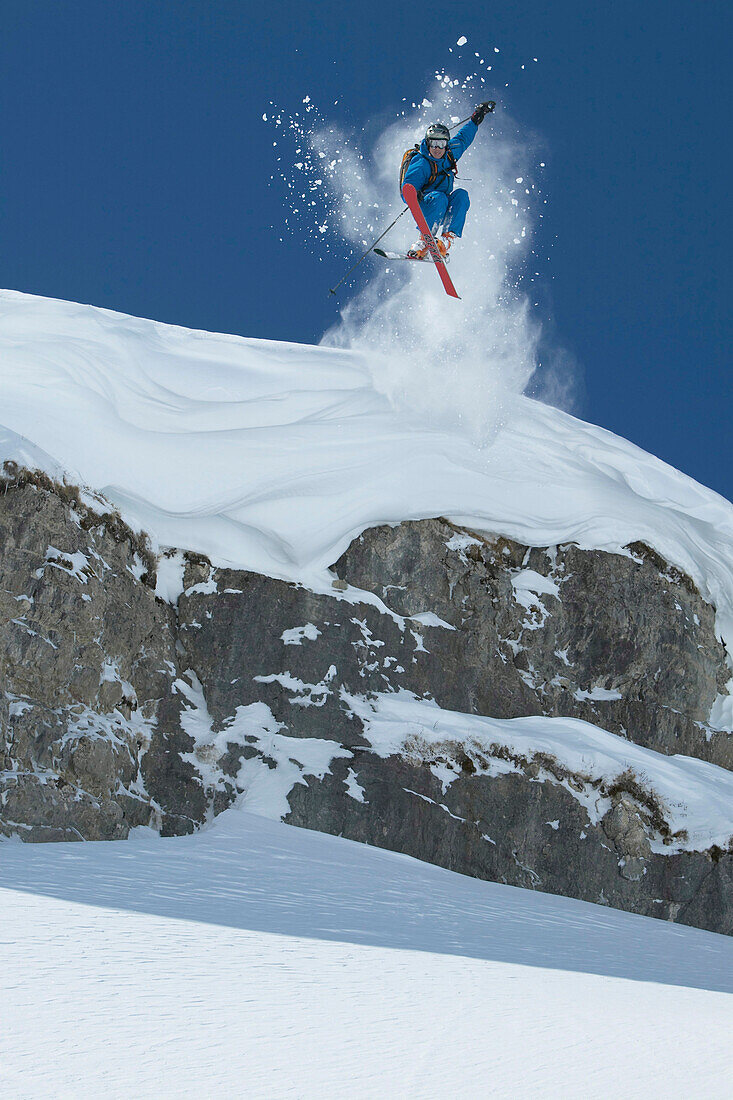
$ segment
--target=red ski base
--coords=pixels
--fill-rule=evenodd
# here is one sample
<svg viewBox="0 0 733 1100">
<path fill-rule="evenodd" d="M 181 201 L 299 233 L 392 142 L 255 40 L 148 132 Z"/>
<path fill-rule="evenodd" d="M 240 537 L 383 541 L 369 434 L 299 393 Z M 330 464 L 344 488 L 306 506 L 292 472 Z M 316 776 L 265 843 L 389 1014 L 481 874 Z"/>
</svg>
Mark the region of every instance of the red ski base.
<svg viewBox="0 0 733 1100">
<path fill-rule="evenodd" d="M 457 299 L 460 297 L 457 293 L 435 240 L 428 226 L 419 204 L 416 191 L 413 185 L 405 184 L 403 191 L 403 196 L 407 205 L 412 213 L 418 228 L 426 241 L 433 261 L 443 284 L 445 290 L 448 295 Z"/>
</svg>

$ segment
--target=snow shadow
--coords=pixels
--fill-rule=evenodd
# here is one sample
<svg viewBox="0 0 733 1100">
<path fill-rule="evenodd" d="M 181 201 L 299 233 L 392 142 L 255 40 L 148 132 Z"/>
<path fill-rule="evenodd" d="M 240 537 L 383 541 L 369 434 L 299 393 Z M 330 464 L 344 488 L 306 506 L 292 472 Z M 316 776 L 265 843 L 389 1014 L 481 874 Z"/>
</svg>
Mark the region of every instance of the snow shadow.
<svg viewBox="0 0 733 1100">
<path fill-rule="evenodd" d="M 0 843 L 0 887 L 100 907 L 296 937 L 419 951 L 733 993 L 733 939 L 566 898 L 476 880 L 397 854 L 256 817 L 233 808 L 202 832 L 183 838 L 160 838 L 144 830 L 123 842 L 33 845 L 10 841 Z"/>
</svg>

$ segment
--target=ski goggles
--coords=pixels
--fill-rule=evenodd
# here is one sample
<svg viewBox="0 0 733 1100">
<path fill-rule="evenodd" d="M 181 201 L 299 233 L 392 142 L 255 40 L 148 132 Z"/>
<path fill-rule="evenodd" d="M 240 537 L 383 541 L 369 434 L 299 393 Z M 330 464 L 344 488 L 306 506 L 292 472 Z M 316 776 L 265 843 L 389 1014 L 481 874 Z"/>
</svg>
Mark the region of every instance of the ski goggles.
<svg viewBox="0 0 733 1100">
<path fill-rule="evenodd" d="M 444 149 L 447 147 L 448 141 L 447 139 L 428 139 L 427 143 L 429 148 L 435 148 Z"/>
</svg>

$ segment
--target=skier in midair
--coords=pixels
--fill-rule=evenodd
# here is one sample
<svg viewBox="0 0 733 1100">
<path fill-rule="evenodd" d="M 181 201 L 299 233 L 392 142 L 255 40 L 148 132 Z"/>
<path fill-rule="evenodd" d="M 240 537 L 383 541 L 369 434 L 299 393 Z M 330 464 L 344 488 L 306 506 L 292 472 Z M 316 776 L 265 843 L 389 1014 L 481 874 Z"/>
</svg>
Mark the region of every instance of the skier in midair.
<svg viewBox="0 0 733 1100">
<path fill-rule="evenodd" d="M 465 125 L 451 138 L 449 128 L 441 123 L 431 124 L 427 129 L 425 137 L 419 147 L 405 154 L 400 190 L 408 183 L 413 185 L 417 192 L 420 206 L 442 256 L 446 256 L 454 240 L 461 237 L 470 203 L 467 191 L 462 188 L 454 189 L 454 179 L 457 173 L 456 163 L 474 140 L 479 126 L 487 114 L 494 110 L 495 102 L 487 101 L 478 105 Z M 423 235 L 407 254 L 410 259 L 424 259 L 430 250 Z"/>
</svg>

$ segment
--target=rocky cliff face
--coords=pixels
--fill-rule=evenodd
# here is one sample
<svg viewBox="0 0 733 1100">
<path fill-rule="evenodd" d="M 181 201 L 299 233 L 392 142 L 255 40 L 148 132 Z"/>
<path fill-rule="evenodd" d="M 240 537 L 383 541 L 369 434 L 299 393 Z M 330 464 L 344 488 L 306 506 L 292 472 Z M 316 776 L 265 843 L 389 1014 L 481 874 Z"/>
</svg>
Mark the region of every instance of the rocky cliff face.
<svg viewBox="0 0 733 1100">
<path fill-rule="evenodd" d="M 733 856 L 723 845 L 693 851 L 647 775 L 586 769 L 537 744 L 523 748 L 476 732 L 476 716 L 504 719 L 533 716 L 583 720 L 659 754 L 692 756 L 726 769 L 733 767 L 732 738 L 705 725 L 712 702 L 729 678 L 725 650 L 714 634 L 714 612 L 685 577 L 640 543 L 621 556 L 564 546 L 531 549 L 499 537 L 487 538 L 437 519 L 367 530 L 334 565 L 333 589 L 325 594 L 244 571 L 216 569 L 203 559 L 187 554 L 182 593 L 173 607 L 155 596 L 155 564 L 145 544 L 102 505 L 37 475 L 9 468 L 0 497 L 0 832 L 30 840 L 123 838 L 134 825 L 149 824 L 166 834 L 191 831 L 241 796 L 254 812 L 276 813 L 289 822 L 398 850 L 474 876 L 555 892 L 729 933 L 733 932 Z M 383 701 L 424 700 L 437 716 L 433 733 L 392 717 L 388 742 L 374 736 Z M 450 736 L 440 734 L 440 716 L 450 712 Z"/>
<path fill-rule="evenodd" d="M 135 825 L 154 823 L 176 833 L 192 828 L 191 816 L 202 821 L 207 807 L 200 780 L 169 746 L 179 736 L 181 700 L 175 695 L 177 627 L 174 611 L 154 595 L 154 562 L 146 546 L 115 515 L 81 502 L 78 493 L 53 484 L 42 475 L 29 475 L 9 469 L 0 495 L 0 831 L 30 840 L 120 839 Z M 163 815 L 145 788 L 145 775 L 154 770 L 162 755 L 173 783 L 168 811 Z M 177 775 L 185 782 L 184 817 L 177 821 L 174 808 Z"/>
</svg>

